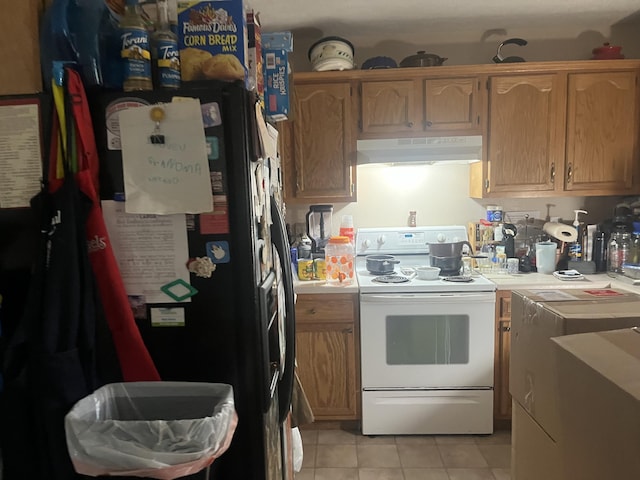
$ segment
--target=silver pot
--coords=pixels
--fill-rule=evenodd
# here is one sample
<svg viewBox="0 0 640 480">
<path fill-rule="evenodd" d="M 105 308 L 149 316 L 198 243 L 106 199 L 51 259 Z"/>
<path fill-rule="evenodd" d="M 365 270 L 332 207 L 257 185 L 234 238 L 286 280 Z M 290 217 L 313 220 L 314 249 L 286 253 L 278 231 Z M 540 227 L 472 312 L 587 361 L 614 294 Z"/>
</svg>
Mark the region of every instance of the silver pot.
<svg viewBox="0 0 640 480">
<path fill-rule="evenodd" d="M 394 270 L 394 265 L 401 262 L 391 255 L 370 255 L 365 257 L 366 263 L 366 267 L 369 272 L 373 274 L 383 274 L 392 273 Z"/>
<path fill-rule="evenodd" d="M 461 257 L 464 245 L 468 246 L 472 255 L 473 253 L 473 249 L 471 245 L 468 241 L 458 241 L 460 242 L 442 243 L 428 243 L 429 247 L 429 252 L 431 256 L 442 257 L 452 257 L 456 256 Z"/>
</svg>

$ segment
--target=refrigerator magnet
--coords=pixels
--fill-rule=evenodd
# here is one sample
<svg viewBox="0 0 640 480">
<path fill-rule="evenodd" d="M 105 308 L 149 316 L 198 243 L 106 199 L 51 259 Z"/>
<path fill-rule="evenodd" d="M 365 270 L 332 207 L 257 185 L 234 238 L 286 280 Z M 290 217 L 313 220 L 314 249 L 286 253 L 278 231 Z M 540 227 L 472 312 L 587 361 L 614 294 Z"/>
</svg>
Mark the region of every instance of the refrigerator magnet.
<svg viewBox="0 0 640 480">
<path fill-rule="evenodd" d="M 193 287 L 188 283 L 181 279 L 177 279 L 161 287 L 160 286 L 160 290 L 168 296 L 177 302 L 183 301 L 193 296 L 198 293 L 198 290 Z"/>
<path fill-rule="evenodd" d="M 189 272 L 193 273 L 197 276 L 203 278 L 210 278 L 215 270 L 216 266 L 209 257 L 196 257 L 190 259 L 187 263 L 187 268 Z"/>
<path fill-rule="evenodd" d="M 218 126 L 222 123 L 221 118 L 219 106 L 217 102 L 210 102 L 212 103 L 201 104 L 202 119 L 205 128 Z"/>
<path fill-rule="evenodd" d="M 219 146 L 218 137 L 212 136 L 205 136 L 206 145 L 207 153 L 208 160 L 213 161 L 219 159 Z"/>
<path fill-rule="evenodd" d="M 213 263 L 217 264 L 230 262 L 229 245 L 227 241 L 215 241 L 213 242 L 207 242 L 206 247 L 207 254 Z"/>
<path fill-rule="evenodd" d="M 184 308 L 150 308 L 151 318 L 151 325 L 154 327 L 185 327 L 185 312 Z"/>
<path fill-rule="evenodd" d="M 165 137 L 162 133 L 160 127 L 161 122 L 166 118 L 164 107 L 156 106 L 150 109 L 149 115 L 151 119 L 155 124 L 154 132 L 149 136 L 150 143 L 157 145 L 165 145 Z"/>
</svg>

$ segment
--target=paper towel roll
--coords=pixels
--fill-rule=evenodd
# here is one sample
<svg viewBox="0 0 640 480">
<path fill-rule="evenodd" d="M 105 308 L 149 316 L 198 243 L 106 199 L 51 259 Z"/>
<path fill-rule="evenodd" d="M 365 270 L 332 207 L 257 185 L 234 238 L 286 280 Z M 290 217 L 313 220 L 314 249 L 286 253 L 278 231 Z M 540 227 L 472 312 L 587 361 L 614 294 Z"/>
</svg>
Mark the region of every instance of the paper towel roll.
<svg viewBox="0 0 640 480">
<path fill-rule="evenodd" d="M 577 239 L 577 230 L 572 226 L 560 223 L 554 222 L 546 222 L 543 227 L 543 231 L 554 238 L 563 242 L 575 242 Z"/>
</svg>

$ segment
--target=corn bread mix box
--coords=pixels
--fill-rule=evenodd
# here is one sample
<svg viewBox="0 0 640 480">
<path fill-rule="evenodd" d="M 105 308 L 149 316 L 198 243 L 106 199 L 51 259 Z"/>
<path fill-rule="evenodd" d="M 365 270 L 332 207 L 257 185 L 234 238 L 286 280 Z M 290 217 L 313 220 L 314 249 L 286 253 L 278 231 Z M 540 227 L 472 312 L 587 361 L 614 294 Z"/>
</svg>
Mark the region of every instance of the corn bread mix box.
<svg viewBox="0 0 640 480">
<path fill-rule="evenodd" d="M 184 82 L 214 79 L 230 81 L 241 80 L 247 83 L 247 52 L 248 48 L 245 6 L 243 0 L 224 0 L 208 1 L 178 0 L 177 6 L 178 14 L 178 47 L 180 51 L 181 75 Z"/>
</svg>

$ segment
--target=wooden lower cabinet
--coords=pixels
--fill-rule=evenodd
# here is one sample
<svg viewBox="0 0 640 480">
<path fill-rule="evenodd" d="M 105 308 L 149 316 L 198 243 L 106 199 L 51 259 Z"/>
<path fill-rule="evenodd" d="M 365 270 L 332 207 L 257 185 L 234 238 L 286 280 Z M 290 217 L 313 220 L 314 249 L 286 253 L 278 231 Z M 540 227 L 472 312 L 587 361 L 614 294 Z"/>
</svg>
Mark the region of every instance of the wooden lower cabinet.
<svg viewBox="0 0 640 480">
<path fill-rule="evenodd" d="M 359 420 L 360 414 L 359 322 L 358 294 L 298 294 L 296 306 L 296 350 L 297 372 L 316 420 Z"/>
<path fill-rule="evenodd" d="M 509 374 L 511 315 L 511 290 L 497 290 L 496 295 L 495 338 L 494 386 L 494 420 L 497 422 L 511 421 L 511 396 L 509 392 Z"/>
</svg>

